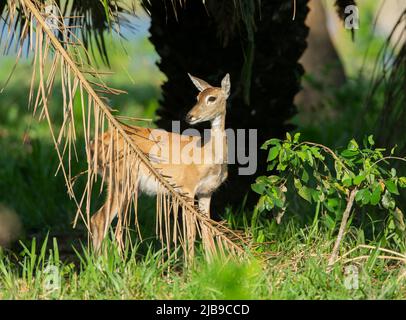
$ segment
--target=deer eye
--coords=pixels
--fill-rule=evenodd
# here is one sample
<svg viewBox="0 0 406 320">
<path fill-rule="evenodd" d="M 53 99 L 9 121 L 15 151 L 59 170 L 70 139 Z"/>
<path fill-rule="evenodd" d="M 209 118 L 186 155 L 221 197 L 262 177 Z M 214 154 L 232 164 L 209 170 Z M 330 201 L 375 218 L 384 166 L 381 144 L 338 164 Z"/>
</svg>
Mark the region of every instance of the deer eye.
<svg viewBox="0 0 406 320">
<path fill-rule="evenodd" d="M 208 102 L 212 102 L 216 101 L 216 97 L 212 96 L 209 96 L 207 99 Z"/>
</svg>

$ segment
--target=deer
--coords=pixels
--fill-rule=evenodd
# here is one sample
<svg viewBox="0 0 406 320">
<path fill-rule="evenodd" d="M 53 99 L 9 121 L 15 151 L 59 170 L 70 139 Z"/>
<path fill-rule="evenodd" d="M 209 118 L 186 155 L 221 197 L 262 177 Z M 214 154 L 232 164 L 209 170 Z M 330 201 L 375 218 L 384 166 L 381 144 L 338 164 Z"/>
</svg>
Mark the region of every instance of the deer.
<svg viewBox="0 0 406 320">
<path fill-rule="evenodd" d="M 167 149 L 170 153 L 176 147 L 181 152 L 188 146 L 197 161 L 175 161 L 174 157 L 170 157 L 164 161 L 157 161 L 159 165 L 161 174 L 166 177 L 176 186 L 178 191 L 184 194 L 191 199 L 196 199 L 199 209 L 210 218 L 210 205 L 212 195 L 227 178 L 227 141 L 225 130 L 226 107 L 231 87 L 229 74 L 227 73 L 222 80 L 220 87 L 215 87 L 203 80 L 189 74 L 188 75 L 199 92 L 196 98 L 197 102 L 187 114 L 185 119 L 190 125 L 210 121 L 210 137 L 204 142 L 196 136 L 182 135 L 178 133 L 166 131 L 162 129 L 152 129 L 143 127 L 124 125 L 126 131 L 141 151 L 151 156 L 162 160 L 163 156 L 158 150 Z M 100 251 L 101 244 L 107 233 L 110 225 L 120 209 L 118 203 L 120 189 L 117 185 L 118 182 L 114 180 L 107 184 L 107 196 L 105 202 L 97 212 L 92 215 L 90 222 L 91 234 L 93 247 L 96 252 Z M 158 186 L 156 181 L 145 166 L 146 165 L 133 166 L 131 170 L 136 180 L 136 185 L 140 191 L 149 195 L 156 195 Z M 106 146 L 115 138 L 108 130 L 100 139 Z M 166 135 L 168 139 L 157 141 L 153 134 Z M 115 141 L 116 145 L 120 148 L 120 141 Z M 98 162 L 105 157 L 99 155 Z M 205 161 L 208 157 L 209 161 Z"/>
</svg>

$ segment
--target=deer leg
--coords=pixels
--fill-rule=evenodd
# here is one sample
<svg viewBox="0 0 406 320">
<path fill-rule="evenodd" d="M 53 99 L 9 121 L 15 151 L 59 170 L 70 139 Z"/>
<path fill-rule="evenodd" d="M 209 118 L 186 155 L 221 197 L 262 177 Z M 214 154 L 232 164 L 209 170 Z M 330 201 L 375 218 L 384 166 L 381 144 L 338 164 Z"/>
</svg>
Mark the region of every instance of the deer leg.
<svg viewBox="0 0 406 320">
<path fill-rule="evenodd" d="M 198 203 L 199 209 L 203 211 L 209 219 L 210 217 L 210 209 L 211 195 L 203 195 L 199 197 L 198 198 Z M 201 229 L 203 246 L 207 248 L 214 246 L 213 239 L 210 232 L 205 225 L 201 225 Z M 211 257 L 207 256 L 208 260 L 209 259 Z"/>
<path fill-rule="evenodd" d="M 107 191 L 107 198 L 105 202 L 101 208 L 91 217 L 91 221 L 92 241 L 94 249 L 97 253 L 100 250 L 101 244 L 107 233 L 109 227 L 112 221 L 117 213 L 118 207 L 118 195 L 116 191 L 114 186 L 109 185 Z"/>
<path fill-rule="evenodd" d="M 123 252 L 124 248 L 123 235 L 124 227 L 126 223 L 127 217 L 126 212 L 128 215 L 129 207 L 128 209 L 129 200 L 124 197 L 121 202 L 121 207 L 119 207 L 117 211 L 118 213 L 118 220 L 115 232 L 115 238 L 117 242 L 118 246 L 120 252 Z"/>
<path fill-rule="evenodd" d="M 203 195 L 198 198 L 198 204 L 200 209 L 207 214 L 207 215 L 210 219 L 210 209 L 211 195 Z"/>
<path fill-rule="evenodd" d="M 182 219 L 185 227 L 187 231 L 186 233 L 186 237 L 185 242 L 187 239 L 187 259 L 188 263 L 192 263 L 192 259 L 193 261 L 195 247 L 194 246 L 196 235 L 195 222 L 190 215 L 184 213 L 183 211 Z M 182 191 L 190 200 L 194 205 L 194 201 L 195 193 L 192 188 L 189 188 L 185 186 L 182 189 Z"/>
</svg>

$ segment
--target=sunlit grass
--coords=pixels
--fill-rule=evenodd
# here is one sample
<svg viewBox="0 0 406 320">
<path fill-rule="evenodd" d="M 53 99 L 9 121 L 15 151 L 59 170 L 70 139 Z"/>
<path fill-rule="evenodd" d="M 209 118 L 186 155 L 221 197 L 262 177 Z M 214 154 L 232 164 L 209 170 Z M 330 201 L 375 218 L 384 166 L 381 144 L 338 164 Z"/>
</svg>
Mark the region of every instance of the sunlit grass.
<svg viewBox="0 0 406 320">
<path fill-rule="evenodd" d="M 308 229 L 289 223 L 278 226 L 274 224 L 268 225 L 266 233 L 271 236 L 269 241 L 261 245 L 262 250 L 252 250 L 252 257 L 239 262 L 229 259 L 218 259 L 210 263 L 206 262 L 199 251 L 194 265 L 184 269 L 182 262 L 173 257 L 163 262 L 160 251 L 152 249 L 141 250 L 139 246 L 126 251 L 122 257 L 110 240 L 105 243 L 107 253 L 97 257 L 90 253 L 83 247 L 77 248 L 76 263 L 62 261 L 59 257 L 57 242 L 46 239 L 43 243 L 37 244 L 34 239 L 30 246 L 22 248 L 21 253 L 13 254 L 6 252 L 0 252 L 0 296 L 4 299 L 401 299 L 406 298 L 406 280 L 402 275 L 405 271 L 404 264 L 376 259 L 373 250 L 360 250 L 353 253 L 348 257 L 355 257 L 362 254 L 370 257 L 361 262 L 351 263 L 338 262 L 330 274 L 326 272 L 328 258 L 333 240 L 323 228 L 318 228 L 311 233 Z M 343 254 L 358 243 L 349 236 L 342 249 Z M 348 270 L 356 270 L 356 282 L 350 282 L 357 287 L 348 287 Z"/>
</svg>

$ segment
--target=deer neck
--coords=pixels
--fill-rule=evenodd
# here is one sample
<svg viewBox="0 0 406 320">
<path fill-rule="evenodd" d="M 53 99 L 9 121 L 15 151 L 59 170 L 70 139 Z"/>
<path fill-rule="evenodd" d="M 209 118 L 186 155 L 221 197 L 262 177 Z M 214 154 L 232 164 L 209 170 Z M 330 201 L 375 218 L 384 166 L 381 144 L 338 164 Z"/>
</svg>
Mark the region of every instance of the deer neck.
<svg viewBox="0 0 406 320">
<path fill-rule="evenodd" d="M 212 148 L 216 165 L 217 164 L 222 164 L 227 162 L 227 142 L 225 130 L 225 113 L 219 115 L 211 121 L 211 127 L 210 142 L 209 144 Z"/>
<path fill-rule="evenodd" d="M 225 114 L 221 114 L 219 115 L 211 121 L 211 131 L 214 132 L 219 131 L 223 131 L 224 133 L 225 127 Z"/>
</svg>

